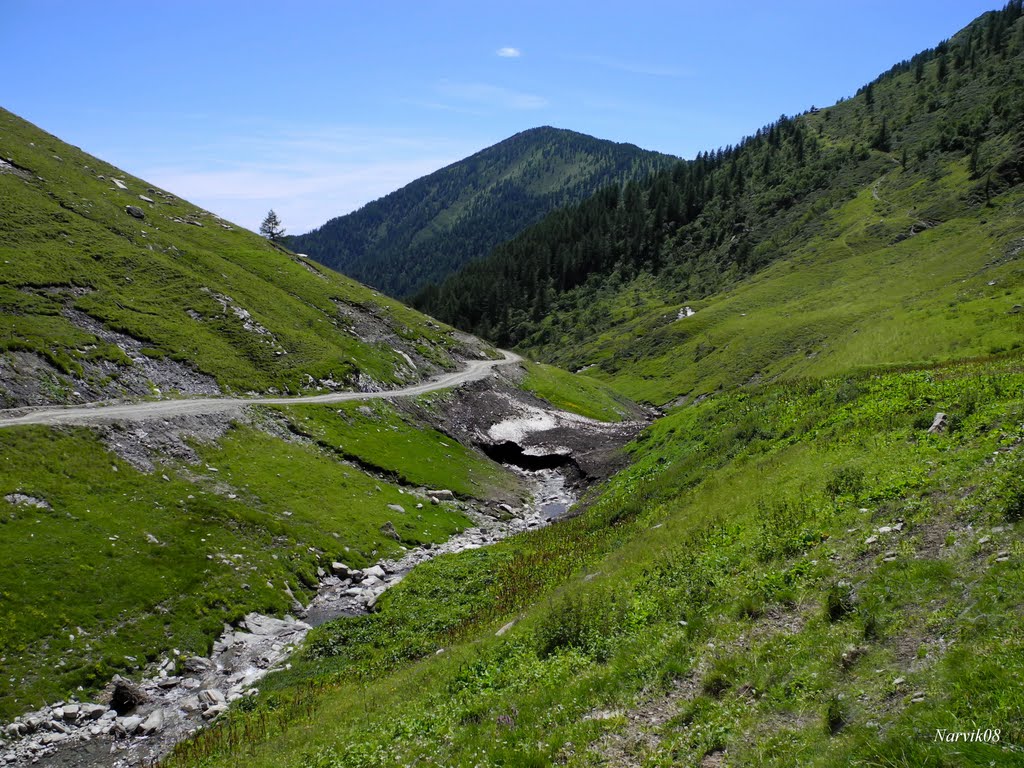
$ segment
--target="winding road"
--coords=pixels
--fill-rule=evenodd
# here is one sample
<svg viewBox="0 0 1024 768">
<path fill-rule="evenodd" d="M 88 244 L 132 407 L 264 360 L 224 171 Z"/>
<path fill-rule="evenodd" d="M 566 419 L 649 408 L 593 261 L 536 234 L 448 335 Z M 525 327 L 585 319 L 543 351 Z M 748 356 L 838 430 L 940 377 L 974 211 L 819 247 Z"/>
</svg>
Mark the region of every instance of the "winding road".
<svg viewBox="0 0 1024 768">
<path fill-rule="evenodd" d="M 46 407 L 0 411 L 0 428 L 27 425 L 88 425 L 113 422 L 140 421 L 182 415 L 199 415 L 240 411 L 245 406 L 256 405 L 322 404 L 371 399 L 388 399 L 420 395 L 465 384 L 486 378 L 495 366 L 521 362 L 522 358 L 517 354 L 502 350 L 503 358 L 492 360 L 471 360 L 459 371 L 438 376 L 421 383 L 397 389 L 375 392 L 361 392 L 349 391 L 307 396 L 285 397 L 253 397 L 249 398 L 211 397 L 104 405 L 92 404 L 82 406 Z"/>
</svg>

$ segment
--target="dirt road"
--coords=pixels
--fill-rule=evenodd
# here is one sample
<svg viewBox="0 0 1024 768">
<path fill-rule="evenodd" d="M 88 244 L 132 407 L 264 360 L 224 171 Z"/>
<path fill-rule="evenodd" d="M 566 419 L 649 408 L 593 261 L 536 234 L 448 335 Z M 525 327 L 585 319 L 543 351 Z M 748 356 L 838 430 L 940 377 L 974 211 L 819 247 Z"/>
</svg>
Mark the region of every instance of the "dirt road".
<svg viewBox="0 0 1024 768">
<path fill-rule="evenodd" d="M 239 411 L 248 405 L 325 404 L 357 400 L 386 399 L 421 395 L 430 392 L 454 387 L 486 378 L 495 366 L 520 362 L 522 358 L 514 353 L 503 350 L 504 358 L 495 360 L 471 360 L 462 370 L 442 375 L 421 383 L 397 389 L 378 392 L 338 392 L 319 395 L 288 397 L 258 397 L 246 398 L 212 397 L 106 405 L 92 404 L 83 406 L 49 407 L 0 412 L 0 428 L 24 425 L 54 425 L 65 424 L 86 425 L 115 422 L 148 420 L 185 414 L 196 415 Z"/>
</svg>

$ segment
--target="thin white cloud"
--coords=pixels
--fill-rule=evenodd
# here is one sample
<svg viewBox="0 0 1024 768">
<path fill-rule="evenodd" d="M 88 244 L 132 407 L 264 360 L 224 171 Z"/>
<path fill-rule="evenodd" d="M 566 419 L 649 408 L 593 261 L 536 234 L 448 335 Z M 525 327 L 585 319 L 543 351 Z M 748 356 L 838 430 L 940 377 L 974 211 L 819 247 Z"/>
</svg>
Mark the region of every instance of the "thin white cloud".
<svg viewBox="0 0 1024 768">
<path fill-rule="evenodd" d="M 448 140 L 398 135 L 382 135 L 369 127 L 349 126 L 327 127 L 309 130 L 283 128 L 254 135 L 227 137 L 217 146 L 212 144 L 181 148 L 180 161 L 169 165 L 163 158 L 129 164 L 135 174 L 241 226 L 255 230 L 270 207 L 277 211 L 289 234 L 301 234 L 337 216 L 342 215 L 472 153 L 477 148 Z"/>
<path fill-rule="evenodd" d="M 544 97 L 489 84 L 479 83 L 460 83 L 445 80 L 438 84 L 437 91 L 445 98 L 471 105 L 477 105 L 510 110 L 536 110 L 548 106 L 548 101 Z"/>
<path fill-rule="evenodd" d="M 496 52 L 497 56 L 505 58 L 519 58 L 522 54 L 520 49 L 513 47 L 501 47 Z"/>
</svg>

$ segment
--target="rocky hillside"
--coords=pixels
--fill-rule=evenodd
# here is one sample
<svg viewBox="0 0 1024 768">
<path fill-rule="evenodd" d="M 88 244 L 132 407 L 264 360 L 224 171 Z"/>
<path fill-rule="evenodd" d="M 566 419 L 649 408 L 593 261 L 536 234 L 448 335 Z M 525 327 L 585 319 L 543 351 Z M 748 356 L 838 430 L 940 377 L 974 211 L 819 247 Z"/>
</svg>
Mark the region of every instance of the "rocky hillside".
<svg viewBox="0 0 1024 768">
<path fill-rule="evenodd" d="M 310 233 L 288 239 L 290 247 L 392 296 L 407 297 L 430 283 L 437 283 L 466 264 L 487 254 L 495 245 L 508 240 L 553 210 L 582 200 L 608 184 L 639 178 L 675 163 L 677 158 L 561 129 L 545 127 L 525 131 L 410 184 L 350 214 L 333 219 Z"/>
<path fill-rule="evenodd" d="M 67 144 L 11 114 L 0 109 L 0 346 L 0 407 L 50 403 L 75 403 L 110 398 L 227 392 L 299 392 L 395 387 L 456 366 L 459 358 L 480 356 L 485 347 L 348 279 L 301 258 Z"/>
</svg>

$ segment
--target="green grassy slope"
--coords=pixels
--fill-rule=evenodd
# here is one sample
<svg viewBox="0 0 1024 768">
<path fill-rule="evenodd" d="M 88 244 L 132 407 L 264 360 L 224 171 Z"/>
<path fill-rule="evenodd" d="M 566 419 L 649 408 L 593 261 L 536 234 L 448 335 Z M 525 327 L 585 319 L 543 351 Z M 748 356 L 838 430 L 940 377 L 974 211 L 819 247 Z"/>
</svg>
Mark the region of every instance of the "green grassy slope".
<svg viewBox="0 0 1024 768">
<path fill-rule="evenodd" d="M 459 505 L 422 505 L 408 494 L 423 486 L 454 489 L 463 500 L 510 500 L 523 493 L 519 480 L 482 455 L 439 433 L 434 425 L 381 401 L 370 405 L 257 409 L 235 422 L 219 417 L 93 429 L 22 427 L 0 431 L 0 720 L 71 695 L 90 696 L 116 672 L 133 674 L 177 651 L 205 655 L 225 624 L 253 611 L 281 614 L 313 596 L 319 569 L 338 559 L 357 567 L 400 554 L 401 548 L 445 540 L 470 524 Z M 189 393 L 197 381 L 201 391 L 300 391 L 377 384 L 395 387 L 493 350 L 328 270 L 321 269 L 54 138 L 7 112 L 0 115 L 0 407 L 130 396 Z M 141 207 L 144 219 L 128 215 L 129 205 Z M 391 522 L 399 541 L 381 532 Z"/>
<path fill-rule="evenodd" d="M 600 336 L 568 320 L 589 307 L 559 304 L 527 346 L 573 366 L 596 363 L 587 373 L 650 402 L 674 404 L 631 445 L 632 465 L 588 495 L 580 516 L 481 551 L 438 559 L 404 579 L 371 616 L 318 627 L 290 675 L 269 679 L 260 698 L 177 750 L 165 765 L 339 768 L 403 765 L 483 766 L 899 766 L 1024 766 L 1024 623 L 1024 358 L 1020 349 L 1024 195 L 1011 171 L 1009 133 L 985 133 L 978 152 L 996 160 L 981 174 L 971 152 L 934 145 L 915 160 L 867 149 L 849 186 L 790 211 L 762 241 L 778 251 L 744 281 L 722 269 L 723 291 L 695 292 L 684 268 L 655 275 L 643 271 L 586 288 Z M 958 110 L 913 112 L 905 124 L 960 136 L 954 113 L 971 123 L 969 105 L 989 76 L 1004 77 L 1004 100 L 1020 100 L 1024 18 L 1016 1 L 1000 17 L 987 16 L 958 40 L 1004 40 L 1003 54 L 955 62 L 956 48 L 920 59 L 924 94 Z M 873 101 L 912 107 L 913 61 L 874 84 Z M 808 128 L 870 122 L 863 92 L 859 102 L 803 117 Z M 943 55 L 950 78 L 969 65 L 985 74 L 949 92 L 936 84 Z M 532 373 L 536 389 L 571 375 Z M 979 730 L 989 741 L 936 737 Z M 943 431 L 928 430 L 939 411 L 947 415 Z M 586 400 L 585 393 L 564 390 L 566 400 Z M 676 319 L 688 304 L 697 314 Z"/>
<path fill-rule="evenodd" d="M 979 339 L 967 330 L 983 296 L 999 293 L 1010 311 L 1016 303 L 1013 265 L 1021 248 L 1019 187 L 1024 177 L 1024 25 L 1014 3 L 1002 12 L 987 14 L 945 43 L 904 62 L 836 106 L 781 119 L 735 146 L 707 153 L 641 183 L 604 191 L 575 209 L 560 211 L 448 280 L 436 293 L 417 297 L 417 306 L 470 330 L 572 370 L 596 362 L 633 392 L 660 402 L 742 381 L 754 374 L 804 370 L 798 356 L 816 354 L 815 371 L 840 370 L 849 363 L 904 362 L 979 352 L 1005 345 L 1016 327 L 1006 317 Z M 902 344 L 875 343 L 876 328 L 903 327 L 908 335 Z M 668 368 L 689 370 L 669 385 L 643 383 L 675 376 Z M 699 310 L 697 316 L 675 322 L 685 305 Z"/>
<path fill-rule="evenodd" d="M 1024 334 L 1024 273 L 1018 257 L 1024 249 L 1024 195 L 1018 189 L 993 198 L 990 206 L 968 209 L 912 237 L 893 243 L 894 238 L 913 226 L 913 210 L 937 199 L 921 196 L 916 184 L 901 188 L 902 172 L 897 168 L 880 183 L 871 186 L 829 215 L 822 234 L 793 250 L 793 254 L 725 292 L 688 304 L 697 314 L 678 320 L 679 293 L 650 278 L 638 279 L 620 293 L 609 296 L 603 308 L 614 318 L 612 326 L 572 353 L 550 355 L 562 364 L 597 363 L 587 374 L 611 383 L 632 397 L 662 404 L 681 396 L 696 397 L 726 387 L 775 378 L 827 375 L 863 366 L 930 362 L 997 353 L 1020 345 Z M 942 180 L 950 196 L 956 196 L 967 173 L 959 163 Z"/>
<path fill-rule="evenodd" d="M 781 383 L 712 398 L 659 420 L 635 443 L 633 466 L 612 480 L 582 517 L 478 552 L 438 560 L 410 575 L 371 617 L 321 626 L 291 677 L 268 681 L 261 702 L 179 752 L 169 765 L 379 766 L 422 763 L 444 765 L 699 765 L 706 755 L 727 751 L 730 764 L 796 766 L 1020 765 L 1023 639 L 1020 577 L 1024 377 L 1019 356 L 1003 360 Z M 972 731 L 999 728 L 999 744 L 937 742 L 934 730 Z M 950 431 L 935 436 L 926 432 L 937 409 L 949 414 Z M 514 617 L 520 621 L 498 638 L 494 632 Z"/>
<path fill-rule="evenodd" d="M 122 333 L 142 347 L 141 356 L 207 375 L 224 389 L 241 392 L 274 388 L 298 393 L 312 381 L 328 379 L 353 387 L 361 374 L 389 386 L 420 376 L 425 366 L 411 371 L 397 349 L 442 368 L 454 368 L 452 353 L 458 346 L 447 329 L 328 270 L 319 269 L 261 239 L 70 146 L 5 111 L 0 113 L 0 277 L 0 353 L 29 352 L 46 360 L 47 389 L 40 399 L 55 401 L 73 399 L 76 388 L 118 395 L 117 381 L 142 366 L 103 334 Z M 129 204 L 141 208 L 146 218 L 136 220 L 125 211 Z M 5 405 L 19 405 L 18 397 L 7 391 Z M 87 324 L 102 324 L 102 334 Z"/>
<path fill-rule="evenodd" d="M 266 410 L 263 420 L 284 421 L 302 441 L 288 443 L 253 425 L 233 424 L 218 439 L 193 442 L 198 463 L 157 453 L 154 471 L 142 472 L 111 451 L 95 432 L 85 429 L 29 427 L 0 430 L 0 559 L 7 565 L 0 573 L 0 652 L 6 673 L 0 681 L 0 718 L 70 695 L 81 684 L 87 691 L 105 684 L 114 672 L 129 673 L 177 649 L 183 654 L 205 654 L 224 626 L 253 610 L 273 614 L 293 610 L 293 596 L 306 603 L 316 589 L 317 569 L 339 559 L 357 568 L 400 553 L 399 547 L 441 542 L 471 523 L 454 505 L 422 505 L 405 492 L 421 486 L 453 488 L 466 498 L 506 498 L 519 492 L 516 480 L 492 462 L 382 403 L 366 415 L 315 407 Z M 1 498 L 17 493 L 47 502 L 45 508 Z M 391 521 L 401 541 L 382 535 L 381 526 Z M 113 439 L 130 443 L 131 433 Z"/>
<path fill-rule="evenodd" d="M 560 129 L 544 127 L 525 131 L 410 184 L 350 214 L 332 220 L 308 234 L 287 238 L 291 248 L 394 296 L 408 296 L 430 283 L 435 283 L 531 225 L 556 208 L 581 200 L 606 184 L 641 177 L 677 161 L 673 157 Z"/>
</svg>

